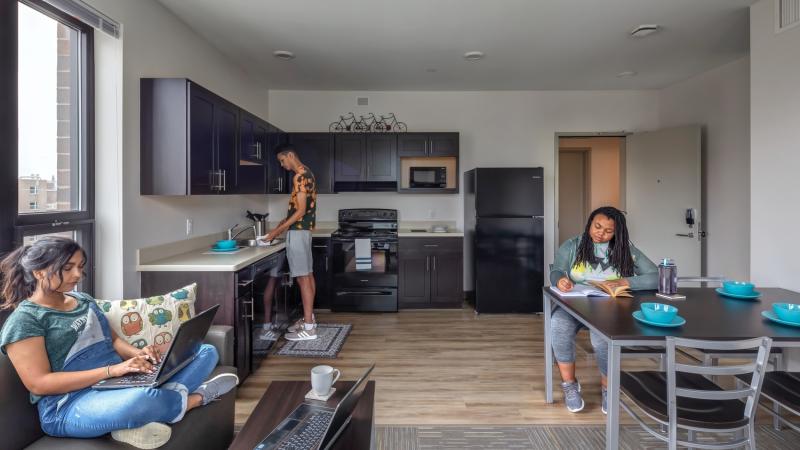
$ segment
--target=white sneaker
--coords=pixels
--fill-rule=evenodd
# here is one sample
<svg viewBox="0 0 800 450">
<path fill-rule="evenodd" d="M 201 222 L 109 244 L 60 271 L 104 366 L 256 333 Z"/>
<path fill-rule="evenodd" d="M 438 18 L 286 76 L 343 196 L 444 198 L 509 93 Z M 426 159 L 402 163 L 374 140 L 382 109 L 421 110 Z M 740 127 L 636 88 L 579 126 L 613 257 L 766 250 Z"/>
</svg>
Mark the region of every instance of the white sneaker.
<svg viewBox="0 0 800 450">
<path fill-rule="evenodd" d="M 285 336 L 286 339 L 290 341 L 296 341 L 313 340 L 318 338 L 316 327 L 311 329 L 312 330 L 307 330 L 305 328 L 293 333 L 287 333 Z"/>
<path fill-rule="evenodd" d="M 258 336 L 260 340 L 270 341 L 274 341 L 278 339 L 279 334 L 271 326 L 268 328 L 264 326 Z"/>
<path fill-rule="evenodd" d="M 171 427 L 165 424 L 156 422 L 152 422 L 137 428 L 117 430 L 111 432 L 111 436 L 115 440 L 126 443 L 135 447 L 143 449 L 155 449 L 167 443 L 171 436 Z"/>
</svg>

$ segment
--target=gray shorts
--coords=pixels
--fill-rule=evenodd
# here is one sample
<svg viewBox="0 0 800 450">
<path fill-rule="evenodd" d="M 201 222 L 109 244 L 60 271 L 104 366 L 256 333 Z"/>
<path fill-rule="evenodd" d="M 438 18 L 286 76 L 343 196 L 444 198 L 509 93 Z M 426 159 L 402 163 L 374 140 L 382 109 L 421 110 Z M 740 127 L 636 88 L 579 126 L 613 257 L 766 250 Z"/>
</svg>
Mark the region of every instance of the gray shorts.
<svg viewBox="0 0 800 450">
<path fill-rule="evenodd" d="M 304 276 L 313 273 L 312 244 L 311 230 L 288 230 L 286 238 L 286 251 L 291 277 Z"/>
</svg>

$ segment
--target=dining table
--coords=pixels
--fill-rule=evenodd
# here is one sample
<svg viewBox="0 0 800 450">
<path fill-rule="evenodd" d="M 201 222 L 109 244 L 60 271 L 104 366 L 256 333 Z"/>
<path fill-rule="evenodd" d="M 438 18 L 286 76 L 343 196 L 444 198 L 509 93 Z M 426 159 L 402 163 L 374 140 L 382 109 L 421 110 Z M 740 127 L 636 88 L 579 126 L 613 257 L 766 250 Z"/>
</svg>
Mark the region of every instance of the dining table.
<svg viewBox="0 0 800 450">
<path fill-rule="evenodd" d="M 773 348 L 792 349 L 800 348 L 800 327 L 776 323 L 762 316 L 762 311 L 772 311 L 772 304 L 783 302 L 800 304 L 800 293 L 778 288 L 756 288 L 760 296 L 749 299 L 733 298 L 720 294 L 717 289 L 710 287 L 679 288 L 679 293 L 685 295 L 685 299 L 672 301 L 657 297 L 655 291 L 633 291 L 633 297 L 562 297 L 555 288 L 547 286 L 543 288 L 545 364 L 545 397 L 547 403 L 553 403 L 553 355 L 550 329 L 552 312 L 556 308 L 561 308 L 589 329 L 601 336 L 608 345 L 606 448 L 616 450 L 619 446 L 621 354 L 624 348 L 645 346 L 665 349 L 667 336 L 712 340 L 738 340 L 765 336 L 771 338 Z M 645 302 L 669 304 L 678 308 L 678 315 L 686 320 L 684 324 L 676 327 L 663 327 L 644 324 L 634 319 L 633 314 Z"/>
</svg>

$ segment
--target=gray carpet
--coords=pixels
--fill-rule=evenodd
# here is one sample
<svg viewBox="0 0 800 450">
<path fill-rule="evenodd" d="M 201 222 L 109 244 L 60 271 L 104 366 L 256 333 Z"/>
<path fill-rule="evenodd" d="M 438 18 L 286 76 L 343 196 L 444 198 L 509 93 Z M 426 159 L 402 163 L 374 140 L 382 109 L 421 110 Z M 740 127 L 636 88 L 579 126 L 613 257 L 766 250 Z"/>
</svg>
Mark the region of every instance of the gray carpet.
<svg viewBox="0 0 800 450">
<path fill-rule="evenodd" d="M 468 426 L 377 426 L 376 431 L 377 450 L 427 450 L 440 449 L 444 450 L 469 449 L 566 449 L 570 450 L 585 449 L 602 449 L 605 445 L 605 426 L 492 426 L 488 427 Z M 790 430 L 776 431 L 765 425 L 757 427 L 757 449 L 783 449 L 798 448 L 799 434 Z M 620 448 L 627 450 L 666 448 L 666 444 L 652 437 L 637 426 L 624 426 L 621 431 Z"/>
<path fill-rule="evenodd" d="M 286 341 L 284 345 L 275 353 L 279 356 L 289 356 L 315 358 L 336 358 L 353 326 L 349 324 L 318 323 L 317 328 L 318 338 L 314 340 L 302 341 Z"/>
</svg>

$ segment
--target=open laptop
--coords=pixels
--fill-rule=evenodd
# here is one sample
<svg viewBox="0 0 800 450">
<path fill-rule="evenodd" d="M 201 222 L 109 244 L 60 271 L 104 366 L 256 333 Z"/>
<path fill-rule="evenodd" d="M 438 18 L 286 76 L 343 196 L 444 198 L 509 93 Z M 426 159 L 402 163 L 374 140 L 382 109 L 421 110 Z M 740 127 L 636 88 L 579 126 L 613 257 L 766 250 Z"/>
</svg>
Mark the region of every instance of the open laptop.
<svg viewBox="0 0 800 450">
<path fill-rule="evenodd" d="M 99 382 L 92 386 L 95 389 L 114 389 L 134 387 L 156 387 L 162 384 L 192 361 L 196 355 L 212 323 L 219 306 L 215 305 L 183 323 L 179 328 L 167 352 L 162 358 L 160 363 L 156 365 L 154 373 L 130 373 L 120 377 L 110 378 Z"/>
<path fill-rule="evenodd" d="M 270 433 L 267 437 L 256 446 L 254 450 L 306 450 L 329 449 L 349 423 L 353 412 L 366 386 L 366 380 L 374 367 L 374 363 L 354 384 L 334 408 L 323 406 L 314 401 L 304 401 Z"/>
</svg>

